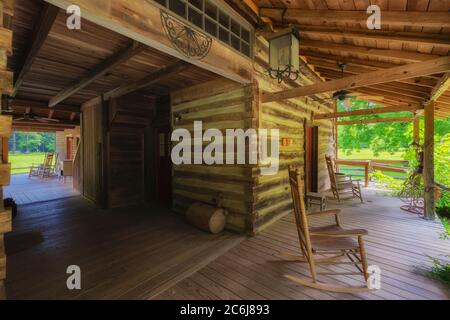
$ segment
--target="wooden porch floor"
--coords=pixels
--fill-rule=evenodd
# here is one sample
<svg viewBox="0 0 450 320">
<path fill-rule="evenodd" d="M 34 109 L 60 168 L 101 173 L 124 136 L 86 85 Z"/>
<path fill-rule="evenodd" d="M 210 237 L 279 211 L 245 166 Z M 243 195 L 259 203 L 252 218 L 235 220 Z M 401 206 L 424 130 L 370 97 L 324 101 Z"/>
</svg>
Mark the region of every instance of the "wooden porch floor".
<svg viewBox="0 0 450 320">
<path fill-rule="evenodd" d="M 59 200 L 20 206 L 17 219 L 13 221 L 13 232 L 4 236 L 7 254 L 7 272 L 6 291 L 8 299 L 149 299 L 194 273 L 243 240 L 244 236 L 226 232 L 220 235 L 209 235 L 188 225 L 181 216 L 175 214 L 164 208 L 154 206 L 150 208 L 136 207 L 113 210 L 101 210 L 79 196 Z M 69 265 L 77 265 L 81 268 L 82 290 L 69 291 L 66 286 L 67 275 L 66 270 Z"/>
<path fill-rule="evenodd" d="M 69 179 L 66 183 L 63 183 L 56 178 L 40 179 L 35 177 L 29 178 L 27 174 L 11 175 L 11 182 L 10 186 L 4 187 L 4 198 L 13 198 L 18 205 L 28 204 L 32 203 L 52 200 L 80 195 L 77 191 L 72 188 L 72 183 Z"/>
<path fill-rule="evenodd" d="M 430 260 L 427 256 L 439 257 L 448 260 L 444 255 L 450 255 L 450 240 L 439 240 L 443 227 L 439 222 L 426 221 L 399 209 L 400 201 L 396 199 L 377 195 L 372 191 L 366 190 L 366 203 L 362 204 L 352 201 L 340 206 L 331 203 L 328 208 L 339 207 L 343 209 L 343 223 L 346 228 L 365 228 L 370 232 L 365 241 L 369 264 L 378 265 L 382 271 L 381 289 L 375 292 L 358 294 L 340 294 L 321 291 L 296 285 L 283 276 L 287 274 L 303 277 L 310 276 L 305 264 L 285 262 L 276 253 L 283 251 L 293 254 L 299 254 L 297 237 L 293 215 L 288 216 L 274 224 L 261 234 L 243 242 L 198 272 L 159 295 L 155 299 L 450 299 L 449 291 L 442 285 L 420 274 L 416 267 L 431 266 Z M 348 276 L 333 276 L 329 281 L 347 285 L 361 284 L 358 277 Z M 312 221 L 313 226 L 332 223 L 321 218 Z M 346 272 L 347 267 L 328 267 L 328 271 Z"/>
</svg>

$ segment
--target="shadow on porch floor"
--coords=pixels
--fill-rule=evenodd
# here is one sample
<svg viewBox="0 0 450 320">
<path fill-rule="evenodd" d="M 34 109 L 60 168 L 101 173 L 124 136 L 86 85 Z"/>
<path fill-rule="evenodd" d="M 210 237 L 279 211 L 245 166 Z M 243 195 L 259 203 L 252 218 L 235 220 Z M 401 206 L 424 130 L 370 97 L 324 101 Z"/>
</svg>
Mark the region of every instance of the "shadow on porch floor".
<svg viewBox="0 0 450 320">
<path fill-rule="evenodd" d="M 183 218 L 167 209 L 154 206 L 150 208 L 136 207 L 122 209 L 102 210 L 80 197 L 74 197 L 59 200 L 20 206 L 18 217 L 13 223 L 13 232 L 4 236 L 8 260 L 6 288 L 8 299 L 149 299 L 199 270 L 242 240 L 246 237 L 227 232 L 219 235 L 207 234 L 188 225 Z M 68 291 L 66 284 L 67 277 L 66 270 L 69 265 L 78 265 L 81 269 L 81 282 L 82 290 Z"/>
</svg>

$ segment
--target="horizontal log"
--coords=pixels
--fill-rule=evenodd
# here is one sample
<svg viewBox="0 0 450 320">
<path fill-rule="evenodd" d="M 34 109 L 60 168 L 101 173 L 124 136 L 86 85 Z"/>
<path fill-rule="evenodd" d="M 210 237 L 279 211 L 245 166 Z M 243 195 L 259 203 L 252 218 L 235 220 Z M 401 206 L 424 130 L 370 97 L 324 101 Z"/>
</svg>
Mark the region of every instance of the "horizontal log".
<svg viewBox="0 0 450 320">
<path fill-rule="evenodd" d="M 4 50 L 9 54 L 13 53 L 12 52 L 12 31 L 8 29 L 0 27 L 0 50 Z"/>
<path fill-rule="evenodd" d="M 7 186 L 11 183 L 10 182 L 11 164 L 0 164 L 0 186 Z"/>
<path fill-rule="evenodd" d="M 12 228 L 12 213 L 11 209 L 8 209 L 0 213 L 0 234 L 3 234 L 11 232 Z"/>
<path fill-rule="evenodd" d="M 0 137 L 10 138 L 9 137 L 12 130 L 12 117 L 10 116 L 6 116 L 0 115 Z"/>
</svg>

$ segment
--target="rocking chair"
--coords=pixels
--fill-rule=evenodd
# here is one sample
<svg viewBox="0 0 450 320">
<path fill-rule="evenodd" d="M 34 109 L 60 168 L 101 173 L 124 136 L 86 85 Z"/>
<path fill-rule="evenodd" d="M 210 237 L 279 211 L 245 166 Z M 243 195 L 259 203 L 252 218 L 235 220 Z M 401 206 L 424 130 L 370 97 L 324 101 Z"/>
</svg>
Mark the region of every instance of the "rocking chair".
<svg viewBox="0 0 450 320">
<path fill-rule="evenodd" d="M 331 185 L 331 189 L 334 197 L 340 203 L 343 195 L 351 193 L 353 197 L 359 198 L 362 204 L 363 200 L 360 183 L 358 180 L 353 180 L 351 175 L 344 174 L 336 172 L 336 167 L 333 160 L 330 156 L 325 156 L 328 171 Z"/>
<path fill-rule="evenodd" d="M 366 292 L 372 290 L 368 288 L 368 267 L 363 237 L 368 234 L 366 230 L 361 229 L 351 230 L 346 230 L 341 228 L 340 215 L 341 210 L 331 210 L 307 214 L 305 209 L 303 187 L 299 171 L 289 166 L 289 176 L 294 208 L 294 212 L 302 257 L 284 253 L 279 254 L 288 261 L 294 261 L 308 263 L 312 279 L 304 279 L 293 276 L 287 275 L 285 277 L 299 284 L 318 289 L 334 292 L 348 293 L 357 292 Z M 365 286 L 355 287 L 335 286 L 318 281 L 318 275 L 362 275 L 365 281 Z M 320 264 L 333 265 L 351 265 L 355 266 L 358 272 L 326 273 L 320 273 L 315 270 Z M 336 224 L 327 226 L 310 228 L 308 222 L 309 217 L 315 216 L 334 216 Z M 349 261 L 341 262 L 339 260 L 344 257 L 348 257 Z"/>
<path fill-rule="evenodd" d="M 46 177 L 50 176 L 54 154 L 50 153 L 46 153 L 44 157 L 44 163 L 40 164 L 33 164 L 30 168 L 29 174 L 29 178 L 35 176 L 43 178 Z"/>
</svg>

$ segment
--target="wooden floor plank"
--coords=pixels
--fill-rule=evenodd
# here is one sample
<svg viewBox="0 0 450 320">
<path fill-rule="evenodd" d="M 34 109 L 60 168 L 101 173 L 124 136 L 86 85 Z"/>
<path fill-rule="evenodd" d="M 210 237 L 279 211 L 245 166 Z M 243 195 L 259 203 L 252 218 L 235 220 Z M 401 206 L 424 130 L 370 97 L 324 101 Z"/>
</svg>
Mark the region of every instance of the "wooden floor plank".
<svg viewBox="0 0 450 320">
<path fill-rule="evenodd" d="M 300 254 L 298 239 L 294 217 L 289 215 L 278 221 L 255 237 L 246 240 L 198 272 L 201 276 L 206 269 L 214 276 L 215 285 L 211 290 L 214 294 L 223 288 L 238 295 L 242 288 L 227 285 L 232 282 L 244 285 L 247 289 L 262 295 L 267 299 L 301 299 L 305 297 L 315 299 L 441 299 L 450 300 L 450 293 L 444 285 L 426 277 L 418 271 L 418 267 L 430 267 L 432 264 L 428 256 L 439 257 L 445 260 L 444 255 L 450 253 L 450 242 L 439 238 L 444 229 L 439 221 L 432 222 L 426 221 L 415 215 L 409 214 L 399 209 L 402 204 L 400 200 L 382 195 L 372 190 L 365 190 L 365 204 L 351 201 L 338 204 L 334 201 L 328 201 L 328 208 L 339 208 L 343 210 L 342 219 L 344 227 L 348 229 L 361 228 L 367 229 L 369 234 L 366 238 L 366 247 L 369 263 L 380 266 L 382 273 L 382 286 L 380 290 L 368 293 L 348 294 L 330 293 L 297 285 L 284 278 L 285 273 L 300 277 L 309 277 L 309 271 L 305 264 L 283 261 L 278 252 L 283 251 L 293 254 Z M 343 285 L 351 285 L 362 284 L 359 276 L 330 276 L 322 279 Z M 347 265 L 334 266 L 326 265 L 323 270 L 337 272 L 349 271 L 354 267 Z M 330 224 L 332 220 L 324 218 L 315 218 L 310 221 L 313 226 Z M 170 289 L 155 298 L 160 299 L 170 298 Z M 177 285 L 178 296 L 182 297 L 183 282 Z M 218 272 L 211 273 L 211 269 Z M 249 298 L 241 295 L 243 299 Z"/>
<path fill-rule="evenodd" d="M 154 205 L 150 207 L 134 207 L 110 210 L 102 210 L 80 197 L 73 197 L 59 200 L 19 206 L 19 215 L 13 223 L 13 231 L 5 239 L 8 258 L 8 277 L 6 285 L 8 299 L 115 299 L 119 298 L 136 299 L 146 299 L 148 294 L 156 295 L 194 273 L 234 246 L 239 244 L 246 237 L 228 232 L 218 235 L 207 234 L 188 225 L 182 217 L 163 207 Z M 66 270 L 68 265 L 79 265 L 82 271 L 82 291 L 69 291 L 66 286 L 67 275 Z M 194 292 L 199 288 L 190 282 L 181 286 L 183 290 Z M 214 298 L 215 294 L 211 292 L 207 297 Z M 150 282 L 151 286 L 141 286 Z"/>
</svg>

